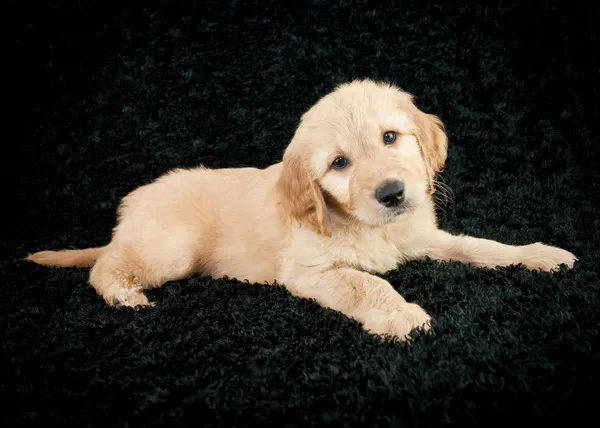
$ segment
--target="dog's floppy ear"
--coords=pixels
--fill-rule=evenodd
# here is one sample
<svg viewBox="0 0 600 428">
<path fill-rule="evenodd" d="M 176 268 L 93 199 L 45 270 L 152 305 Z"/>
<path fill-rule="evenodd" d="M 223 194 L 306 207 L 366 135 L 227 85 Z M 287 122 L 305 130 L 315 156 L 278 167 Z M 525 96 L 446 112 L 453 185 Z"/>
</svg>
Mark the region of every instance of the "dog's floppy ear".
<svg viewBox="0 0 600 428">
<path fill-rule="evenodd" d="M 415 107 L 416 112 L 413 117 L 417 127 L 416 136 L 427 166 L 431 194 L 435 191 L 434 184 L 435 175 L 443 170 L 447 158 L 448 146 L 448 138 L 441 120 L 436 115 L 425 113 Z"/>
<path fill-rule="evenodd" d="M 428 159 L 431 167 L 435 174 L 443 170 L 447 158 L 448 142 L 448 138 L 441 120 L 435 115 L 424 113 L 426 122 L 425 143 L 428 153 Z"/>
<path fill-rule="evenodd" d="M 285 215 L 321 235 L 330 236 L 329 221 L 326 206 L 322 192 L 318 184 L 312 177 L 308 168 L 304 163 L 302 158 L 296 154 L 286 153 L 283 158 L 283 167 L 277 183 L 277 192 L 279 200 L 279 204 Z"/>
</svg>

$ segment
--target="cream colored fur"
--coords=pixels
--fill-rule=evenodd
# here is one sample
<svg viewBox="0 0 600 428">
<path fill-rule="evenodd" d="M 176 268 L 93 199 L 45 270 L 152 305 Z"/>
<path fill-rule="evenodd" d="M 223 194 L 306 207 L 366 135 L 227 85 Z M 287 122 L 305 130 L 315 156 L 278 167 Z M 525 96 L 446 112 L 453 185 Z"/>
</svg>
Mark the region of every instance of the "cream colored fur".
<svg viewBox="0 0 600 428">
<path fill-rule="evenodd" d="M 320 100 L 304 114 L 281 162 L 267 168 L 214 169 L 199 168 L 171 171 L 150 184 L 137 188 L 123 199 L 111 242 L 104 247 L 83 250 L 43 251 L 28 256 L 29 260 L 48 266 L 91 266 L 90 282 L 108 304 L 137 307 L 150 304 L 142 290 L 194 275 L 226 276 L 256 283 L 281 283 L 294 295 L 309 299 L 358 320 L 370 332 L 404 339 L 416 327 L 429 328 L 430 317 L 420 306 L 406 301 L 388 282 L 377 276 L 410 260 L 424 259 L 453 260 L 490 268 L 521 263 L 532 269 L 551 271 L 564 264 L 572 268 L 576 257 L 568 251 L 538 243 L 521 246 L 512 246 L 485 239 L 453 235 L 438 229 L 432 197 L 434 175 L 444 167 L 447 151 L 447 138 L 439 119 L 418 109 L 409 94 L 391 85 L 364 80 L 344 84 Z M 403 213 L 388 209 L 375 199 L 375 191 L 385 180 L 399 180 L 404 184 L 406 200 Z M 338 156 L 344 156 L 349 162 L 344 169 L 331 168 Z M 384 145 L 383 134 L 394 131 L 398 137 L 393 144 Z"/>
</svg>

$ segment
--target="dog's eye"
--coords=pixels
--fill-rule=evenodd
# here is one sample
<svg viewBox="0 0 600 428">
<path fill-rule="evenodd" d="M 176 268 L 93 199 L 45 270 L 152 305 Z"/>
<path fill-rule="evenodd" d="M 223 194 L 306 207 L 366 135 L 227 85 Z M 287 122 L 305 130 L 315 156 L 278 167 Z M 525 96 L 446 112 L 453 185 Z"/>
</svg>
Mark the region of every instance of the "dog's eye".
<svg viewBox="0 0 600 428">
<path fill-rule="evenodd" d="M 332 166 L 335 169 L 342 169 L 346 167 L 348 163 L 348 160 L 344 157 L 338 157 L 333 161 Z"/>
<path fill-rule="evenodd" d="M 393 144 L 396 140 L 397 136 L 395 132 L 391 131 L 388 131 L 383 134 L 383 140 L 385 144 Z"/>
</svg>

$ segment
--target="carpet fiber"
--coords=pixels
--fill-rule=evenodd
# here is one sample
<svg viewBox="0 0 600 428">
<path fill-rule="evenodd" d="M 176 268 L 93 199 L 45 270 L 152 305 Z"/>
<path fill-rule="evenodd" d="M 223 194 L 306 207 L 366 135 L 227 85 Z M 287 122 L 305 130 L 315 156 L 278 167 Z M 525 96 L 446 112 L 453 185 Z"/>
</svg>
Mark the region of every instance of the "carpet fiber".
<svg viewBox="0 0 600 428">
<path fill-rule="evenodd" d="M 600 49 L 597 1 L 575 8 L 573 2 L 490 2 L 489 7 L 472 2 L 403 1 L 389 7 L 376 1 L 249 2 L 149 1 L 106 4 L 96 1 L 52 1 L 37 5 L 13 2 L 6 14 L 10 46 L 4 53 L 3 69 L 13 77 L 6 81 L 5 116 L 4 180 L 0 275 L 1 394 L 3 426 L 201 426 L 462 426 L 498 426 L 596 419 L 600 380 L 600 204 L 599 85 Z M 292 296 L 284 289 L 202 277 L 173 283 L 147 294 L 157 307 L 138 311 L 110 309 L 87 283 L 87 269 L 47 269 L 22 261 L 25 254 L 39 250 L 99 246 L 109 241 L 119 198 L 172 168 L 203 164 L 209 167 L 265 166 L 279 160 L 303 111 L 339 83 L 361 77 L 390 80 L 416 96 L 420 109 L 439 115 L 447 127 L 451 147 L 444 179 L 456 196 L 439 213 L 442 228 L 519 245 L 539 241 L 569 249 L 581 259 L 574 270 L 551 274 L 527 271 L 518 266 L 487 271 L 456 263 L 418 262 L 384 275 L 406 299 L 422 305 L 434 318 L 435 335 L 417 337 L 414 344 L 386 343 L 365 333 L 355 321 Z"/>
</svg>

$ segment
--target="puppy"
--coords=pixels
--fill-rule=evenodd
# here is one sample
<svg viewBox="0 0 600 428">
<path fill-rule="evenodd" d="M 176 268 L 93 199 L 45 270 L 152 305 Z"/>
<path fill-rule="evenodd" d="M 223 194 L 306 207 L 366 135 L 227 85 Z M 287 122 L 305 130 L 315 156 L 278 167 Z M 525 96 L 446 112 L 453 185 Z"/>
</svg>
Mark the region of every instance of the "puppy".
<svg viewBox="0 0 600 428">
<path fill-rule="evenodd" d="M 92 267 L 89 282 L 109 305 L 137 307 L 152 305 L 142 291 L 197 274 L 218 278 L 225 276 L 255 283 L 280 283 L 294 295 L 314 300 L 323 306 L 340 312 L 358 321 L 371 333 L 403 339 L 416 327 L 429 328 L 430 316 L 418 305 L 406 301 L 389 283 L 378 276 L 410 260 L 431 259 L 469 263 L 475 266 L 492 268 L 521 263 L 530 269 L 555 270 L 563 264 L 572 268 L 576 259 L 570 252 L 540 243 L 512 246 L 481 238 L 453 235 L 438 229 L 433 198 L 435 174 L 442 170 L 447 156 L 447 139 L 441 120 L 416 108 L 411 95 L 392 85 L 368 80 L 358 80 L 343 84 L 321 99 L 303 115 L 281 162 L 266 168 L 208 169 L 203 167 L 172 170 L 152 183 L 138 188 L 123 198 L 118 210 L 118 220 L 110 242 L 103 247 L 80 250 L 42 251 L 28 256 L 29 260 L 42 265 L 68 267 Z"/>
</svg>

